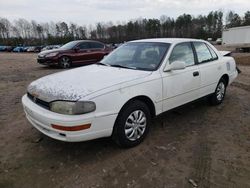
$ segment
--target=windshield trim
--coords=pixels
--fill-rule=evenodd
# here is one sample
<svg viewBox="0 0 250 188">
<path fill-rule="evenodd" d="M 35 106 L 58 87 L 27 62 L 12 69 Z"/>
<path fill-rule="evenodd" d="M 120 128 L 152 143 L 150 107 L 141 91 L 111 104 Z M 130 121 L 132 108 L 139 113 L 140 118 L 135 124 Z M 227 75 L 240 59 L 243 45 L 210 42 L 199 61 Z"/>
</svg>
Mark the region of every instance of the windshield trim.
<svg viewBox="0 0 250 188">
<path fill-rule="evenodd" d="M 70 42 L 69 42 L 60 47 L 60 49 L 65 50 L 70 50 L 76 47 L 79 43 L 79 41 L 72 41 Z M 71 45 L 73 46 L 70 48 L 64 48 L 62 47 L 68 44 L 71 43 L 75 45 Z M 76 44 L 74 44 L 74 43 L 75 43 Z"/>
</svg>

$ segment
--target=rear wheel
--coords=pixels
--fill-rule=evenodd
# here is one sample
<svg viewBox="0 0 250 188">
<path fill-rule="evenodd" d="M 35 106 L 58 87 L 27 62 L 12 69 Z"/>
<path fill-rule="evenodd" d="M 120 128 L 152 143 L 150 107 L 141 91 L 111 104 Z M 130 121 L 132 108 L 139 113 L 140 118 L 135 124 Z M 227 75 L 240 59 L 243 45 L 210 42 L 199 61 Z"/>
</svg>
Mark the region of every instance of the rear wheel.
<svg viewBox="0 0 250 188">
<path fill-rule="evenodd" d="M 59 63 L 60 67 L 66 69 L 71 67 L 71 61 L 69 57 L 65 56 L 64 56 L 60 58 Z"/>
<path fill-rule="evenodd" d="M 226 92 L 226 86 L 227 88 L 226 81 L 222 78 L 221 78 L 216 88 L 215 92 L 211 95 L 209 99 L 211 104 L 214 105 L 218 105 L 222 103 L 224 99 Z"/>
<path fill-rule="evenodd" d="M 122 110 L 119 114 L 115 124 L 113 134 L 112 136 L 114 140 L 119 146 L 124 147 L 132 147 L 137 145 L 143 141 L 149 130 L 150 123 L 151 119 L 150 112 L 146 104 L 140 101 L 136 100 L 127 104 Z"/>
</svg>

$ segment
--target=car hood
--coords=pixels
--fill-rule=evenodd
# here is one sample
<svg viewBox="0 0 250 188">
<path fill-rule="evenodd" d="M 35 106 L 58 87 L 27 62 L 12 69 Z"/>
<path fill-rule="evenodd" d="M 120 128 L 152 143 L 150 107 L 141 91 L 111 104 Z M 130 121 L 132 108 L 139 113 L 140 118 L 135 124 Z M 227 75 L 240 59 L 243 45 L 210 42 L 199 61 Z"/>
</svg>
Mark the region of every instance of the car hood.
<svg viewBox="0 0 250 188">
<path fill-rule="evenodd" d="M 134 80 L 145 77 L 152 73 L 148 71 L 143 71 L 121 68 L 111 67 L 99 65 L 90 65 L 84 67 L 76 68 L 71 70 L 53 74 L 39 79 L 31 83 L 28 87 L 28 93 L 38 98 L 47 102 L 58 100 L 63 100 L 76 101 L 86 96 L 101 90 L 109 88 L 113 86 L 117 85 Z"/>
<path fill-rule="evenodd" d="M 42 56 L 43 56 L 50 53 L 59 52 L 63 52 L 68 50 L 64 50 L 59 48 L 57 49 L 45 50 L 41 52 L 37 55 Z"/>
</svg>

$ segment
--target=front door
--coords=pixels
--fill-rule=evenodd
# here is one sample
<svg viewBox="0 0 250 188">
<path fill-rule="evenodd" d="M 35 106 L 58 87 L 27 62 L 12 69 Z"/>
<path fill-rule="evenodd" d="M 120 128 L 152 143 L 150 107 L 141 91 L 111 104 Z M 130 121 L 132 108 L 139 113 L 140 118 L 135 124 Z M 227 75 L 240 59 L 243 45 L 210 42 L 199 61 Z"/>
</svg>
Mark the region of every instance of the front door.
<svg viewBox="0 0 250 188">
<path fill-rule="evenodd" d="M 200 79 L 200 75 L 198 65 L 195 64 L 194 52 L 192 46 L 190 42 L 186 42 L 182 43 L 176 45 L 173 49 L 169 58 L 168 64 L 170 64 L 176 61 L 180 61 L 185 62 L 187 68 L 180 70 L 172 70 L 167 72 L 163 72 L 162 76 L 163 80 L 163 112 L 168 110 L 197 99 L 199 97 Z"/>
<path fill-rule="evenodd" d="M 92 58 L 91 49 L 89 42 L 83 42 L 77 45 L 77 49 L 74 54 L 74 58 L 73 62 L 76 63 L 86 63 L 91 62 L 93 57 Z"/>
<path fill-rule="evenodd" d="M 97 42 L 92 42 L 90 43 L 92 55 L 93 58 L 92 58 L 94 62 L 97 62 L 103 59 L 103 58 L 107 53 L 106 51 L 105 53 L 105 48 L 104 44 Z"/>
</svg>

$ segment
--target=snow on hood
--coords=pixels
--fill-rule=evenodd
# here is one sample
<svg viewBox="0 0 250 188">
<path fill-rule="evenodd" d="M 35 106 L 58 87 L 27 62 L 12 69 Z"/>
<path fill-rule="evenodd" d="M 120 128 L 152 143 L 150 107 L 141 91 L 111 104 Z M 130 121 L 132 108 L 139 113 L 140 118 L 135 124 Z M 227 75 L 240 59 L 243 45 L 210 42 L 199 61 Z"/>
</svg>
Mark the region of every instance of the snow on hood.
<svg viewBox="0 0 250 188">
<path fill-rule="evenodd" d="M 152 73 L 151 72 L 135 70 L 120 68 L 111 67 L 99 65 L 91 65 L 87 66 L 49 75 L 39 79 L 31 83 L 28 87 L 28 92 L 34 96 L 42 100 L 49 102 L 56 100 L 65 100 L 76 101 L 88 95 L 106 88 L 112 87 L 112 86 L 130 81 L 147 76 Z"/>
</svg>

